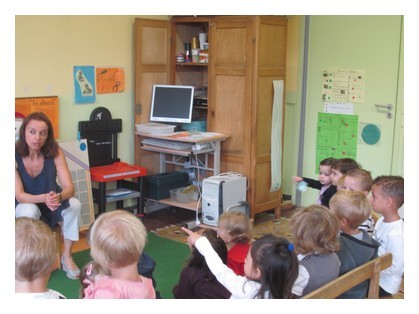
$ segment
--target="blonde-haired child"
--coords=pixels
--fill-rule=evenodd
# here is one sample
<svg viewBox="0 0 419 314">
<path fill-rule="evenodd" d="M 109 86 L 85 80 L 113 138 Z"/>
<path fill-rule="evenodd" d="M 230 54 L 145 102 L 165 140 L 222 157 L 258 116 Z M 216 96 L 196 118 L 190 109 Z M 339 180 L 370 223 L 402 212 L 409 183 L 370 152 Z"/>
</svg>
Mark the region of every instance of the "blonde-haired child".
<svg viewBox="0 0 419 314">
<path fill-rule="evenodd" d="M 340 268 L 340 262 L 336 252 L 339 248 L 338 232 L 340 227 L 337 217 L 329 208 L 319 205 L 311 205 L 311 206 L 298 209 L 293 215 L 290 222 L 299 263 L 299 274 L 297 279 L 294 284 L 292 291 L 296 297 L 301 297 L 320 287 L 330 281 L 338 277 Z"/>
<path fill-rule="evenodd" d="M 340 180 L 343 180 L 342 187 L 343 190 L 357 191 L 361 192 L 367 196 L 370 192 L 373 180 L 370 172 L 364 169 L 359 168 L 355 168 L 348 171 Z M 374 229 L 374 220 L 378 219 L 377 215 L 371 211 L 369 215 L 366 220 L 361 223 L 360 228 L 365 229 L 371 236 Z M 375 215 L 376 219 L 373 219 Z"/>
<path fill-rule="evenodd" d="M 111 274 L 104 276 L 87 287 L 84 291 L 86 299 L 102 298 L 131 299 L 154 299 L 156 295 L 151 279 L 140 275 L 137 268 L 139 259 L 146 243 L 147 235 L 146 229 L 142 223 L 136 216 L 129 212 L 124 210 L 116 210 L 109 212 L 105 212 L 98 217 L 91 228 L 89 238 L 90 236 L 91 253 L 92 259 Z"/>
<path fill-rule="evenodd" d="M 55 238 L 51 229 L 47 224 L 40 220 L 26 217 L 20 217 L 15 219 L 15 290 L 17 298 L 30 299 L 66 299 L 61 293 L 47 288 L 48 282 L 52 271 L 56 269 L 58 265 L 58 257 L 56 253 L 56 243 Z"/>
<path fill-rule="evenodd" d="M 249 218 L 242 212 L 236 211 L 229 211 L 222 214 L 219 219 L 217 231 L 218 235 L 226 244 L 228 248 L 228 252 L 227 265 L 238 275 L 244 276 L 244 267 L 245 259 L 249 250 L 250 246 L 249 242 L 251 238 L 251 226 Z"/>
<path fill-rule="evenodd" d="M 359 191 L 341 190 L 336 193 L 332 198 L 330 202 L 330 207 L 335 213 L 339 219 L 341 232 L 339 237 L 340 243 L 340 248 L 337 254 L 341 263 L 340 270 L 340 275 L 344 274 L 349 271 L 377 257 L 379 243 L 371 238 L 365 229 L 360 228 L 360 224 L 370 215 L 371 210 L 371 206 L 365 194 Z M 360 299 L 366 297 L 368 289 L 368 281 L 364 281 L 358 285 L 341 295 L 340 298 Z"/>
</svg>

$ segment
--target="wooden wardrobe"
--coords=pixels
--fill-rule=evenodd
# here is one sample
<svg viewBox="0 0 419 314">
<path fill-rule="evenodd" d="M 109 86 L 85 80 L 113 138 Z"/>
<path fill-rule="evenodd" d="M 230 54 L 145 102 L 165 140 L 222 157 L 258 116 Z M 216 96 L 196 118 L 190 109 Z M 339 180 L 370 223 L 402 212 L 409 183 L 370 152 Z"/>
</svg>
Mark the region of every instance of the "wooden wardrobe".
<svg viewBox="0 0 419 314">
<path fill-rule="evenodd" d="M 151 94 L 153 84 L 195 85 L 207 89 L 208 106 L 194 109 L 194 116 L 207 119 L 207 131 L 219 132 L 230 137 L 222 143 L 221 154 L 221 172 L 237 172 L 246 176 L 248 181 L 247 196 L 252 215 L 273 209 L 279 218 L 282 200 L 282 189 L 271 192 L 271 122 L 274 91 L 273 81 L 281 80 L 285 82 L 287 19 L 283 16 L 174 16 L 169 20 L 135 19 L 135 123 L 149 123 Z M 196 64 L 176 63 L 176 55 L 184 51 L 183 43 L 190 41 L 191 37 L 197 36 L 201 32 L 206 32 L 208 36 L 208 64 Z M 135 142 L 135 163 L 147 168 L 149 173 L 157 173 L 159 168 L 158 156 L 154 153 L 141 151 L 138 135 Z M 276 165 L 281 171 L 282 165 Z"/>
</svg>

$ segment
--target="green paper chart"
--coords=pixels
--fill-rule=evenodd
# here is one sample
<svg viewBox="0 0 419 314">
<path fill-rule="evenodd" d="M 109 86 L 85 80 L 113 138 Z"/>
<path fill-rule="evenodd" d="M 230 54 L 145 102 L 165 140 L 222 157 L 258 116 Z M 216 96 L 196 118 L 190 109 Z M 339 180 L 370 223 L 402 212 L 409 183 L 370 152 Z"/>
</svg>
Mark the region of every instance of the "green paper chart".
<svg viewBox="0 0 419 314">
<path fill-rule="evenodd" d="M 332 114 L 319 112 L 318 115 L 317 129 L 316 150 L 316 161 L 315 169 L 318 174 L 318 165 L 323 159 L 331 157 L 338 158 L 351 158 L 356 160 L 357 154 L 358 124 L 358 116 L 354 115 L 340 114 Z"/>
</svg>

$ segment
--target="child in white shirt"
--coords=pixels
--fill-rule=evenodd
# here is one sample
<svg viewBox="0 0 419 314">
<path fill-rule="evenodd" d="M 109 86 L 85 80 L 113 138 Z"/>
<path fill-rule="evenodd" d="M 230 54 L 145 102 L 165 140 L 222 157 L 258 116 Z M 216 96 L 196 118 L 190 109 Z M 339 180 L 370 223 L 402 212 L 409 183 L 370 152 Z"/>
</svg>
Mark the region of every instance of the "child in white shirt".
<svg viewBox="0 0 419 314">
<path fill-rule="evenodd" d="M 252 244 L 247 256 L 244 267 L 245 276 L 236 275 L 233 270 L 223 263 L 218 255 L 212 247 L 208 239 L 195 232 L 182 228 L 189 235 L 188 240 L 189 245 L 195 245 L 199 252 L 204 256 L 208 266 L 217 279 L 225 288 L 231 292 L 231 298 L 245 298 L 249 299 L 258 298 L 262 299 L 271 298 L 281 299 L 291 297 L 291 289 L 295 280 L 298 275 L 298 261 L 295 253 L 293 244 L 284 238 L 279 238 L 272 235 L 267 235 L 258 239 Z"/>
<path fill-rule="evenodd" d="M 380 289 L 379 296 L 381 297 L 396 294 L 399 290 L 404 272 L 404 221 L 400 217 L 397 210 L 404 204 L 404 179 L 399 176 L 380 176 L 374 179 L 372 187 L 371 205 L 374 211 L 382 215 L 377 222 L 373 234 L 373 238 L 379 242 L 380 246 L 378 250 L 379 257 L 387 252 L 392 253 L 392 266 L 380 272 Z"/>
</svg>

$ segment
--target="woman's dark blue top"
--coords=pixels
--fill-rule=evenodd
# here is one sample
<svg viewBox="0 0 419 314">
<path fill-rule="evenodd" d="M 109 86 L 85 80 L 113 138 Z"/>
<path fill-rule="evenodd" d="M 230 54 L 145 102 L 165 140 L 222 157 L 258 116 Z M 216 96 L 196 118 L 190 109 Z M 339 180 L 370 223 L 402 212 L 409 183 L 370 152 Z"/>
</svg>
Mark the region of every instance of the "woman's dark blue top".
<svg viewBox="0 0 419 314">
<path fill-rule="evenodd" d="M 61 187 L 57 184 L 57 172 L 53 158 L 44 158 L 44 164 L 41 173 L 35 177 L 30 176 L 27 172 L 24 165 L 22 157 L 16 152 L 15 154 L 15 158 L 20 176 L 23 184 L 24 191 L 29 194 L 36 195 L 48 193 L 51 191 L 58 193 L 62 191 Z M 47 207 L 45 203 L 40 203 L 36 204 L 39 208 L 42 215 L 41 219 L 53 227 L 60 221 L 62 221 L 61 212 L 69 206 L 69 200 L 64 200 L 56 211 L 52 211 Z M 16 207 L 19 203 L 15 198 L 15 205 Z"/>
</svg>

